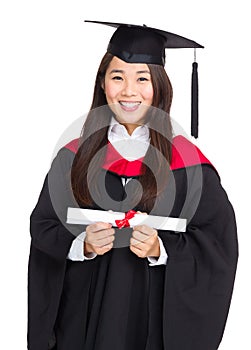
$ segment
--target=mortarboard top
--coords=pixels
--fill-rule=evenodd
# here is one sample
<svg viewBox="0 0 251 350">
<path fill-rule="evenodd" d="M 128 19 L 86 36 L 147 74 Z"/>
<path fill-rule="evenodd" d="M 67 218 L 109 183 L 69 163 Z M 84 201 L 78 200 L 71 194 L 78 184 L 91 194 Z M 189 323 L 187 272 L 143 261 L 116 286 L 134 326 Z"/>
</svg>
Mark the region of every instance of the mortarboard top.
<svg viewBox="0 0 251 350">
<path fill-rule="evenodd" d="M 164 66 L 165 62 L 165 49 L 186 48 L 204 48 L 203 46 L 194 41 L 179 35 L 165 31 L 150 27 L 130 24 L 107 22 L 85 20 L 85 22 L 110 26 L 116 29 L 110 40 L 106 51 L 128 63 L 138 63 L 155 64 Z M 197 69 L 198 65 L 196 61 L 193 63 L 192 82 L 192 92 L 191 115 L 191 135 L 197 138 L 198 136 L 198 78 Z"/>
<path fill-rule="evenodd" d="M 165 63 L 165 48 L 203 48 L 203 46 L 192 40 L 186 38 L 179 35 L 143 25 L 144 26 L 137 25 L 118 23 L 85 20 L 85 22 L 101 24 L 117 28 L 110 40 L 107 51 L 125 61 L 129 63 L 146 63 L 164 65 Z"/>
</svg>

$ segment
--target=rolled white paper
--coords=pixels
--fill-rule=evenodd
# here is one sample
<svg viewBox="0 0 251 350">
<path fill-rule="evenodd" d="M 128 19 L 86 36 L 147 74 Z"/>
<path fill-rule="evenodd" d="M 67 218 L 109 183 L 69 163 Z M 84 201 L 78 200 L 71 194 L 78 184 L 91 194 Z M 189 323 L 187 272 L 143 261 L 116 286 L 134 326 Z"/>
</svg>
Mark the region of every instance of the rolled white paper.
<svg viewBox="0 0 251 350">
<path fill-rule="evenodd" d="M 67 223 L 72 224 L 77 224 L 88 225 L 97 222 L 107 222 L 112 224 L 112 226 L 117 227 L 115 220 L 121 220 L 125 218 L 125 213 L 121 212 L 107 211 L 87 209 L 75 208 L 69 207 L 67 211 Z M 142 224 L 147 225 L 153 228 L 163 230 L 167 230 L 179 232 L 185 232 L 186 228 L 187 220 L 182 218 L 166 217 L 151 215 L 144 213 L 136 213 L 134 217 L 129 220 L 130 226 L 131 227 Z"/>
</svg>

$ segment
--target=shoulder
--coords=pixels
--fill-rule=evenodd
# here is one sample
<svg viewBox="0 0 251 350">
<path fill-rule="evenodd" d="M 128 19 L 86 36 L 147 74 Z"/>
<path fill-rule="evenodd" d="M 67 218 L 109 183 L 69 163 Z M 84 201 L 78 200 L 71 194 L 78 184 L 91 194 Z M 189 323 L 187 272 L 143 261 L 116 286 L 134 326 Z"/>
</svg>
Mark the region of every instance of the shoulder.
<svg viewBox="0 0 251 350">
<path fill-rule="evenodd" d="M 201 150 L 190 141 L 183 136 L 182 135 L 178 135 L 173 138 L 172 145 L 172 158 L 170 168 L 171 166 L 171 170 L 174 170 L 193 166 L 198 165 L 206 164 L 209 165 L 214 168 L 212 164 L 201 151 Z"/>
<path fill-rule="evenodd" d="M 52 156 L 51 170 L 56 168 L 61 170 L 65 169 L 69 170 L 69 169 L 72 165 L 74 159 L 79 147 L 79 143 L 80 139 L 78 138 L 72 140 L 63 146 L 57 151 L 55 151 L 55 153 L 53 157 Z"/>
<path fill-rule="evenodd" d="M 80 142 L 80 138 L 75 138 L 77 139 L 74 139 L 67 143 L 63 148 L 63 149 L 67 149 L 74 153 L 75 154 L 77 153 L 79 146 Z"/>
<path fill-rule="evenodd" d="M 79 148 L 80 144 L 80 138 L 77 138 L 70 141 L 60 148 L 59 149 L 55 155 L 55 159 L 59 158 L 66 159 L 64 158 L 69 159 L 67 158 L 73 159 L 75 156 Z"/>
<path fill-rule="evenodd" d="M 186 138 L 182 135 L 178 135 L 173 138 L 172 143 L 172 158 L 170 166 L 171 170 L 175 170 L 194 166 L 199 165 L 208 165 L 217 172 L 210 160 L 205 156 L 199 148 Z M 80 138 L 76 138 L 67 143 L 62 149 L 60 153 L 64 153 L 66 152 L 71 154 L 75 156 L 79 148 L 80 144 Z"/>
</svg>

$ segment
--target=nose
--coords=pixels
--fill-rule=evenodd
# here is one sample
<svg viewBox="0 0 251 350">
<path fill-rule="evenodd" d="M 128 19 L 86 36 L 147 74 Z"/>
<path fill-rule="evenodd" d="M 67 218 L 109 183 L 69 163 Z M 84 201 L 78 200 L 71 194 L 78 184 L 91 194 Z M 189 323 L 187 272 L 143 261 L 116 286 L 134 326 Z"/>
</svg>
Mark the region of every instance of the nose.
<svg viewBox="0 0 251 350">
<path fill-rule="evenodd" d="M 122 91 L 122 95 L 125 96 L 136 96 L 137 94 L 136 84 L 135 82 L 130 80 L 126 80 L 124 83 L 123 89 Z"/>
</svg>

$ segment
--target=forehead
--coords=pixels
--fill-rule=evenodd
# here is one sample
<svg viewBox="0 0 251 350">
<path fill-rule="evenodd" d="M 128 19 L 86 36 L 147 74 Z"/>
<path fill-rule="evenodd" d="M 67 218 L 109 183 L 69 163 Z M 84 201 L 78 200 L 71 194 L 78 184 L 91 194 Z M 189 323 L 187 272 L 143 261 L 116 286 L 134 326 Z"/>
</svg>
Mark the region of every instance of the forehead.
<svg viewBox="0 0 251 350">
<path fill-rule="evenodd" d="M 143 63 L 128 63 L 115 56 L 114 56 L 111 61 L 108 67 L 107 71 L 108 73 L 112 71 L 113 70 L 120 70 L 126 73 L 127 72 L 136 72 L 134 73 L 145 71 L 150 72 L 149 68 L 148 68 L 147 64 Z"/>
</svg>

